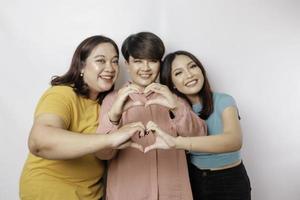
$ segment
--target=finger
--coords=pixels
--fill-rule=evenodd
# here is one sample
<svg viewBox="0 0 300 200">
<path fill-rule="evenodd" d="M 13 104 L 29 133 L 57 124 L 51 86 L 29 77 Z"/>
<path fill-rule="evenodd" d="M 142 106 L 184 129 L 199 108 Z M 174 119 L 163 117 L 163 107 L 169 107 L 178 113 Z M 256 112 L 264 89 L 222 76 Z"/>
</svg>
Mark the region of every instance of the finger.
<svg viewBox="0 0 300 200">
<path fill-rule="evenodd" d="M 142 152 L 144 151 L 143 146 L 134 142 L 131 142 L 130 145 L 130 147 L 137 149 Z"/>
<path fill-rule="evenodd" d="M 144 128 L 145 128 L 144 124 L 142 122 L 138 121 L 139 122 L 132 122 L 126 125 L 129 125 L 130 127 L 134 127 L 138 126 Z"/>
<path fill-rule="evenodd" d="M 150 91 L 152 91 L 150 90 L 156 86 L 157 88 L 157 83 L 152 83 L 149 85 L 144 89 L 144 93 L 148 93 Z"/>
<path fill-rule="evenodd" d="M 156 136 L 160 137 L 169 147 L 173 147 L 175 145 L 174 142 L 175 137 L 174 139 L 174 137 L 170 135 L 158 128 L 157 129 L 155 133 L 156 133 Z"/>
<path fill-rule="evenodd" d="M 144 153 L 146 153 L 157 148 L 157 145 L 155 144 L 151 144 L 153 145 L 148 146 L 144 149 Z"/>
<path fill-rule="evenodd" d="M 130 146 L 131 141 L 127 141 L 127 142 L 121 144 L 115 149 L 124 149 Z"/>
<path fill-rule="evenodd" d="M 148 123 L 146 125 L 147 128 L 152 126 L 156 126 L 158 125 L 154 122 L 150 120 L 149 122 L 148 120 Z"/>
</svg>

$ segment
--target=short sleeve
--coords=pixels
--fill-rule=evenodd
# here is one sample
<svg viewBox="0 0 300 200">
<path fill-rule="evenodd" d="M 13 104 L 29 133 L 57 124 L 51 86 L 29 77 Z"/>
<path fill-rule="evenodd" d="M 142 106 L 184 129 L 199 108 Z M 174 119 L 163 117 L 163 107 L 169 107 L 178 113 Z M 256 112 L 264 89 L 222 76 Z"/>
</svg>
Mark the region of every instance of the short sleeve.
<svg viewBox="0 0 300 200">
<path fill-rule="evenodd" d="M 35 118 L 41 114 L 47 113 L 54 114 L 58 115 L 59 116 L 64 120 L 66 127 L 70 127 L 69 126 L 71 122 L 72 115 L 71 117 L 72 109 L 72 96 L 74 96 L 73 92 L 71 87 L 70 89 L 65 86 L 56 86 L 47 90 L 44 94 L 40 99 L 35 111 Z M 66 88 L 56 88 L 58 87 L 64 87 Z"/>
<path fill-rule="evenodd" d="M 233 107 L 237 108 L 236 103 L 233 97 L 229 95 L 225 94 L 220 94 L 220 96 L 218 102 L 218 110 L 220 113 L 224 113 L 222 112 L 228 107 Z"/>
</svg>

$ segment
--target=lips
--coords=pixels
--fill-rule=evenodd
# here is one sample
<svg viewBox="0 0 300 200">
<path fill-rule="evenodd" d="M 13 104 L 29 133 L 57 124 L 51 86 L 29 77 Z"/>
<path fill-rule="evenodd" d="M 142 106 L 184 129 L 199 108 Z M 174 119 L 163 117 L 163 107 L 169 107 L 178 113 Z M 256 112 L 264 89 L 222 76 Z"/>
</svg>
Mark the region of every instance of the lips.
<svg viewBox="0 0 300 200">
<path fill-rule="evenodd" d="M 140 77 L 146 79 L 150 78 L 152 74 L 139 74 Z"/>
<path fill-rule="evenodd" d="M 197 79 L 192 79 L 194 80 L 191 80 L 185 83 L 186 88 L 187 87 L 190 87 L 196 85 L 198 81 Z"/>
<path fill-rule="evenodd" d="M 100 78 L 106 80 L 111 80 L 116 76 L 113 74 L 102 74 L 104 75 L 99 75 Z"/>
</svg>

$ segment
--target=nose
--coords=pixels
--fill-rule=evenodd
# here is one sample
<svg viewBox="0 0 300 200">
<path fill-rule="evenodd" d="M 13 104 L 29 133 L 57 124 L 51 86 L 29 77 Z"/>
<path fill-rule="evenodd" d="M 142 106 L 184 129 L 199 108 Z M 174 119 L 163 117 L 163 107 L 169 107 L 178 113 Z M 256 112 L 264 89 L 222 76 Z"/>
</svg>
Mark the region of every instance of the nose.
<svg viewBox="0 0 300 200">
<path fill-rule="evenodd" d="M 143 64 L 142 68 L 144 71 L 148 71 L 150 69 L 149 65 L 149 61 L 144 61 Z"/>
<path fill-rule="evenodd" d="M 186 74 L 187 78 L 189 78 L 193 76 L 191 72 L 188 70 L 186 70 Z"/>
<path fill-rule="evenodd" d="M 107 62 L 105 67 L 105 71 L 107 72 L 111 72 L 111 73 L 115 72 L 115 70 L 112 63 L 111 62 Z"/>
</svg>

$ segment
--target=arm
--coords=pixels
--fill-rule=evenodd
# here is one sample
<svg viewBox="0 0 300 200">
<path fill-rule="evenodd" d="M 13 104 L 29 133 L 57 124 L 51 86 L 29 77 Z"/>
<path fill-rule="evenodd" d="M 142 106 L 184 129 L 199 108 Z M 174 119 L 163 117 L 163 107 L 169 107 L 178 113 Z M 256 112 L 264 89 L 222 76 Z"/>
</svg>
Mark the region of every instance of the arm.
<svg viewBox="0 0 300 200">
<path fill-rule="evenodd" d="M 203 120 L 199 117 L 193 112 L 188 104 L 182 99 L 178 97 L 177 98 L 177 104 L 176 108 L 172 110 L 172 114 L 173 113 L 175 117 L 172 121 L 176 128 L 178 135 L 186 137 L 187 136 L 202 136 L 207 135 L 207 128 L 204 120 Z"/>
<path fill-rule="evenodd" d="M 217 135 L 213 135 L 202 137 L 185 137 L 177 136 L 179 137 L 174 137 L 164 132 L 158 127 L 154 125 L 149 125 L 151 130 L 154 130 L 157 136 L 156 142 L 152 145 L 146 148 L 145 153 L 153 149 L 173 149 L 171 148 L 182 149 L 197 152 L 218 153 L 222 153 L 235 151 L 240 149 L 242 145 L 242 135 L 239 121 L 237 111 L 235 107 L 228 107 L 223 111 L 222 116 L 224 131 L 222 134 Z"/>
<path fill-rule="evenodd" d="M 117 94 L 118 93 L 114 92 L 110 94 L 104 99 L 100 108 L 99 119 L 99 125 L 96 131 L 96 133 L 103 134 L 101 135 L 106 135 L 113 131 L 117 130 L 118 129 L 118 125 L 113 123 L 110 119 L 109 116 L 109 112 L 112 106 L 114 101 L 117 96 Z M 96 157 L 97 157 L 102 160 L 107 160 L 111 159 L 117 154 L 118 150 L 110 148 L 106 149 L 104 149 L 95 153 Z M 123 123 L 118 120 L 120 125 Z"/>
<path fill-rule="evenodd" d="M 242 133 L 238 117 L 237 111 L 235 107 L 228 107 L 223 111 L 222 116 L 223 125 L 224 133 L 217 135 L 212 135 L 204 137 L 189 137 L 191 138 L 178 137 L 176 140 L 176 148 L 180 149 L 184 149 L 198 152 L 219 153 L 229 152 L 236 151 L 240 149 L 242 145 Z"/>
<path fill-rule="evenodd" d="M 145 88 L 145 93 L 152 91 L 161 95 L 156 98 L 148 101 L 144 106 L 148 106 L 152 104 L 156 104 L 164 106 L 170 109 L 173 114 L 175 118 L 171 120 L 172 126 L 176 129 L 178 134 L 182 136 L 200 136 L 207 135 L 207 130 L 205 122 L 196 115 L 191 109 L 190 105 L 184 100 L 178 97 L 170 91 L 168 87 L 164 85 L 157 83 L 153 83 Z"/>
<path fill-rule="evenodd" d="M 64 121 L 58 116 L 54 114 L 42 114 L 37 117 L 32 128 L 29 139 L 28 144 L 31 153 L 37 156 L 42 157 L 48 159 L 53 159 L 60 160 L 71 159 L 83 156 L 87 154 L 94 153 L 102 149 L 110 148 L 111 149 L 120 147 L 122 148 L 133 147 L 138 149 L 142 149 L 139 145 L 128 141 L 136 132 L 144 132 L 144 127 L 142 123 L 138 122 L 129 124 L 121 128 L 117 131 L 108 135 L 94 134 L 90 134 L 86 135 L 73 132 L 69 131 L 65 129 Z"/>
<path fill-rule="evenodd" d="M 63 120 L 60 116 L 53 114 L 40 114 L 35 120 L 31 130 L 28 142 L 29 149 L 31 153 L 37 156 L 42 157 L 48 159 L 71 159 L 95 152 L 101 149 L 110 147 L 111 143 L 108 138 L 104 135 L 98 135 L 94 134 L 88 135 L 80 134 L 66 130 L 65 124 Z"/>
</svg>

